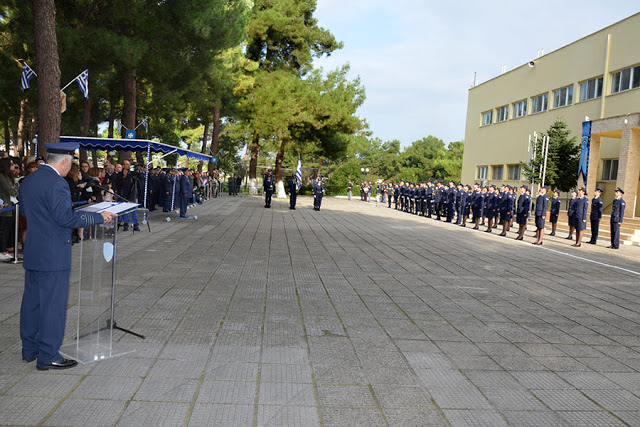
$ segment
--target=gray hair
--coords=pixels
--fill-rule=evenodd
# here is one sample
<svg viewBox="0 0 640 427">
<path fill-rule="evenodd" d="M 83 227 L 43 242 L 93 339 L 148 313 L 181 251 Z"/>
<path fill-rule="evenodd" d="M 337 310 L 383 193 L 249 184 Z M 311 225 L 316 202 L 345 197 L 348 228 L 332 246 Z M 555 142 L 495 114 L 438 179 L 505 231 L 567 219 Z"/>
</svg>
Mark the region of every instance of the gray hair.
<svg viewBox="0 0 640 427">
<path fill-rule="evenodd" d="M 65 159 L 68 159 L 71 163 L 73 158 L 72 156 L 67 154 L 53 153 L 49 153 L 47 154 L 46 163 L 49 164 L 58 164 L 62 163 Z"/>
</svg>

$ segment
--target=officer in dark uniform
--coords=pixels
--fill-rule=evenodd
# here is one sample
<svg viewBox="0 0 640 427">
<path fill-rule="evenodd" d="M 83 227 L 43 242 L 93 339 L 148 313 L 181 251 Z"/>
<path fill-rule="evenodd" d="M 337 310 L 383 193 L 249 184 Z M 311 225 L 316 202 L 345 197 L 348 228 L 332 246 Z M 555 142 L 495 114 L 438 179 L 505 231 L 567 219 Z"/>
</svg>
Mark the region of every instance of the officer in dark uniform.
<svg viewBox="0 0 640 427">
<path fill-rule="evenodd" d="M 314 210 L 319 211 L 321 207 L 322 200 L 324 192 L 324 185 L 320 176 L 318 176 L 316 180 L 313 183 L 314 205 Z"/>
<path fill-rule="evenodd" d="M 603 206 L 603 202 L 600 197 L 603 190 L 601 188 L 597 187 L 594 193 L 594 197 L 591 202 L 590 222 L 591 226 L 591 239 L 586 243 L 592 244 L 596 244 L 597 242 L 599 231 L 599 224 L 602 217 Z"/>
<path fill-rule="evenodd" d="M 113 221 L 114 215 L 107 212 L 97 213 L 77 212 L 72 209 L 69 186 L 64 178 L 71 168 L 74 152 L 80 147 L 75 143 L 54 143 L 44 145 L 48 152 L 47 163 L 29 175 L 20 183 L 19 194 L 21 212 L 27 220 L 29 225 L 24 252 L 25 285 L 20 316 L 20 334 L 22 341 L 22 357 L 25 362 L 31 362 L 37 359 L 37 369 L 42 370 L 70 368 L 77 365 L 76 361 L 63 358 L 58 352 L 64 336 L 71 263 L 71 249 L 70 228 L 82 228 Z"/>
<path fill-rule="evenodd" d="M 607 248 L 619 249 L 620 229 L 620 225 L 623 221 L 625 208 L 626 204 L 622 197 L 624 195 L 624 191 L 618 187 L 615 191 L 615 198 L 612 203 L 612 211 L 610 220 L 611 230 L 611 245 Z"/>
<path fill-rule="evenodd" d="M 500 219 L 502 223 L 503 229 L 499 236 L 506 236 L 510 222 L 513 217 L 513 207 L 512 198 L 510 190 L 510 186 L 503 186 L 504 190 L 502 197 L 500 200 Z"/>
<path fill-rule="evenodd" d="M 536 242 L 532 243 L 535 245 L 542 245 L 543 238 L 545 229 L 543 228 L 545 227 L 546 213 L 549 200 L 547 195 L 548 187 L 546 186 L 541 188 L 538 195 L 536 200 L 535 213 L 535 224 L 537 228 L 536 233 Z"/>
<path fill-rule="evenodd" d="M 266 175 L 265 176 L 263 181 L 263 185 L 265 197 L 265 208 L 269 208 L 271 207 L 271 203 L 273 191 L 273 179 L 271 170 L 268 170 Z"/>
<path fill-rule="evenodd" d="M 436 220 L 441 220 L 441 216 L 443 204 L 444 194 L 445 196 L 445 190 L 441 181 L 438 181 L 436 185 L 434 201 L 434 205 L 436 212 Z"/>
<path fill-rule="evenodd" d="M 173 188 L 172 173 L 170 169 L 166 168 L 162 176 L 161 180 L 162 196 L 162 200 L 163 212 L 170 212 L 172 207 L 172 194 Z"/>
<path fill-rule="evenodd" d="M 295 177 L 291 177 L 288 182 L 289 191 L 290 199 L 290 209 L 292 210 L 296 210 L 297 192 L 298 191 L 297 186 L 297 181 Z"/>
<path fill-rule="evenodd" d="M 398 184 L 395 184 L 394 187 L 393 194 L 394 202 L 394 206 L 397 211 L 398 208 L 398 202 L 400 193 L 400 189 Z"/>
<path fill-rule="evenodd" d="M 561 205 L 561 201 L 559 196 L 560 194 L 559 190 L 555 189 L 553 193 L 553 197 L 551 202 L 550 215 L 550 221 L 552 225 L 552 230 L 550 234 L 551 236 L 555 236 L 555 231 L 556 231 L 559 214 Z"/>
<path fill-rule="evenodd" d="M 575 221 L 576 237 L 576 243 L 571 246 L 575 247 L 580 247 L 582 238 L 587 225 L 587 215 L 589 204 L 588 198 L 586 196 L 586 188 L 582 187 L 584 188 L 580 188 L 578 194 L 579 196 L 576 203 Z"/>
<path fill-rule="evenodd" d="M 180 212 L 179 216 L 182 218 L 186 218 L 187 207 L 193 196 L 193 190 L 191 180 L 189 176 L 191 172 L 186 168 L 182 168 L 182 175 L 180 175 Z"/>
<path fill-rule="evenodd" d="M 526 185 L 522 185 L 520 189 L 520 195 L 517 200 L 516 211 L 516 222 L 519 226 L 518 233 L 516 240 L 523 240 L 523 237 L 526 230 L 527 221 L 528 219 L 531 207 L 531 200 L 527 194 L 528 188 Z"/>
<path fill-rule="evenodd" d="M 483 193 L 480 189 L 480 184 L 476 183 L 474 185 L 474 191 L 472 195 L 472 208 L 475 225 L 473 229 L 478 230 L 480 225 L 480 221 L 483 216 L 484 201 L 484 197 Z"/>
<path fill-rule="evenodd" d="M 565 239 L 569 240 L 573 239 L 573 233 L 575 229 L 576 225 L 575 218 L 576 214 L 577 194 L 578 193 L 576 190 L 572 190 L 571 195 L 572 197 L 569 202 L 568 206 L 567 217 L 568 215 L 569 235 Z"/>
<path fill-rule="evenodd" d="M 428 181 L 426 189 L 426 198 L 428 213 L 428 217 L 431 218 L 433 213 L 434 193 L 434 186 L 432 181 Z"/>
<path fill-rule="evenodd" d="M 495 185 L 491 185 L 485 199 L 484 214 L 488 221 L 488 227 L 484 232 L 492 232 L 494 215 L 497 208 L 497 203 L 495 191 L 496 189 Z"/>
</svg>

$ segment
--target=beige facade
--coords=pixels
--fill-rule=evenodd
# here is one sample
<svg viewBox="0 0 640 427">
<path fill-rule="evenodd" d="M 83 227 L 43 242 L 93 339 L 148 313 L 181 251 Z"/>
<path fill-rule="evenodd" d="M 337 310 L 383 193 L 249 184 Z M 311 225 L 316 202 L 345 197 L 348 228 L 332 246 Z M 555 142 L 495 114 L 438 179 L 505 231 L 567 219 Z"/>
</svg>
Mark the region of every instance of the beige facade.
<svg viewBox="0 0 640 427">
<path fill-rule="evenodd" d="M 484 179 L 490 184 L 506 183 L 513 185 L 525 183 L 523 175 L 518 173 L 520 162 L 528 162 L 529 135 L 546 131 L 556 118 L 562 117 L 579 143 L 582 135 L 582 124 L 587 116 L 593 123 L 593 134 L 589 167 L 588 189 L 591 193 L 595 183 L 605 189 L 604 200 L 605 212 L 609 211 L 615 187 L 624 187 L 627 204 L 626 216 L 640 216 L 640 204 L 635 200 L 640 191 L 639 173 L 640 153 L 639 143 L 640 131 L 637 115 L 640 111 L 640 50 L 637 42 L 640 38 L 640 12 L 626 19 L 566 46 L 474 87 L 469 92 L 462 174 L 462 182 L 469 183 Z"/>
</svg>

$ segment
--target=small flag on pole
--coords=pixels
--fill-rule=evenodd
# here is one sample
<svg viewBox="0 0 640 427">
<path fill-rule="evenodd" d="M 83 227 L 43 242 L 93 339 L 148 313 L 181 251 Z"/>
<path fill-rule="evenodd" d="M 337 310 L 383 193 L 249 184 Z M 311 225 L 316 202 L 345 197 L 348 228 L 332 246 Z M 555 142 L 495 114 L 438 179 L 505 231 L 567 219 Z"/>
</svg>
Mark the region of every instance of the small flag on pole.
<svg viewBox="0 0 640 427">
<path fill-rule="evenodd" d="M 117 124 L 118 128 L 118 134 L 121 135 L 122 133 L 122 124 L 119 120 Z"/>
<path fill-rule="evenodd" d="M 301 188 L 302 184 L 302 172 L 301 159 L 299 156 L 296 172 L 296 189 L 298 190 Z"/>
<path fill-rule="evenodd" d="M 223 150 L 221 149 L 219 149 L 217 155 L 218 157 L 222 158 L 224 155 Z"/>
<path fill-rule="evenodd" d="M 21 83 L 21 87 L 22 91 L 24 91 L 30 88 L 30 84 L 29 82 L 33 76 L 37 76 L 37 74 L 28 66 L 26 62 L 23 62 L 22 66 Z"/>
<path fill-rule="evenodd" d="M 77 76 L 75 80 L 77 81 L 80 88 L 83 93 L 83 94 L 88 100 L 89 96 L 89 90 L 88 73 L 88 69 Z"/>
<path fill-rule="evenodd" d="M 146 132 L 148 132 L 148 119 L 146 118 L 142 120 L 140 124 L 141 125 L 143 126 Z"/>
</svg>

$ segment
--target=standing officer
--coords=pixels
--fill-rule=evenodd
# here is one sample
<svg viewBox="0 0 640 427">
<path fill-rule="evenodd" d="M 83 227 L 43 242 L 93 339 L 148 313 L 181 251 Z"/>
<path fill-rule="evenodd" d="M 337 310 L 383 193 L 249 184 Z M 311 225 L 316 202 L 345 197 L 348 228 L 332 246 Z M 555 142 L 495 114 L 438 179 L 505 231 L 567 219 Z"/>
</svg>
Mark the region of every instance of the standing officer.
<svg viewBox="0 0 640 427">
<path fill-rule="evenodd" d="M 70 229 L 87 227 L 113 221 L 114 215 L 110 213 L 75 212 L 72 208 L 69 186 L 64 178 L 70 170 L 75 150 L 79 148 L 77 143 L 44 144 L 48 151 L 47 163 L 26 177 L 20 185 L 19 194 L 21 213 L 26 217 L 29 224 L 24 253 L 25 285 L 20 316 L 20 333 L 22 341 L 22 357 L 25 362 L 31 362 L 37 359 L 37 370 L 67 369 L 77 365 L 76 361 L 63 358 L 58 352 L 64 336 L 71 263 L 71 250 Z"/>
<path fill-rule="evenodd" d="M 528 218 L 531 206 L 531 200 L 526 193 L 528 189 L 527 185 L 522 185 L 520 189 L 520 195 L 517 200 L 516 213 L 516 222 L 519 226 L 518 235 L 516 240 L 522 240 L 525 232 Z"/>
<path fill-rule="evenodd" d="M 322 200 L 324 192 L 324 185 L 320 176 L 318 176 L 316 180 L 313 184 L 314 204 L 314 210 L 319 211 L 321 207 Z"/>
<path fill-rule="evenodd" d="M 547 207 L 549 200 L 547 195 L 548 187 L 546 186 L 541 188 L 539 192 L 536 200 L 535 213 L 535 224 L 537 228 L 536 233 L 536 242 L 532 243 L 535 245 L 542 245 L 543 235 L 544 237 L 546 215 Z"/>
<path fill-rule="evenodd" d="M 569 235 L 565 238 L 570 241 L 573 237 L 573 233 L 575 229 L 576 225 L 575 221 L 576 215 L 576 208 L 578 192 L 576 190 L 572 190 L 571 195 L 572 197 L 569 202 L 567 214 L 568 215 Z"/>
<path fill-rule="evenodd" d="M 625 206 L 625 202 L 622 198 L 624 191 L 618 187 L 615 191 L 615 198 L 612 203 L 612 211 L 610 220 L 611 230 L 611 245 L 607 248 L 619 249 L 620 225 L 623 221 Z"/>
<path fill-rule="evenodd" d="M 473 229 L 478 230 L 480 225 L 480 221 L 483 215 L 484 200 L 484 196 L 480 188 L 480 184 L 476 183 L 474 185 L 474 191 L 472 195 L 472 206 L 473 217 L 475 225 Z"/>
<path fill-rule="evenodd" d="M 603 207 L 603 202 L 600 196 L 602 192 L 601 188 L 597 187 L 594 193 L 594 198 L 592 199 L 590 216 L 591 230 L 591 239 L 586 243 L 592 244 L 596 244 L 597 242 L 599 231 L 599 223 L 601 219 L 602 215 Z"/>
<path fill-rule="evenodd" d="M 184 167 L 182 170 L 183 173 L 180 177 L 180 212 L 179 216 L 182 218 L 186 218 L 186 213 L 188 205 L 192 199 L 193 195 L 193 190 L 191 181 L 190 177 L 191 171 Z"/>
<path fill-rule="evenodd" d="M 296 210 L 297 192 L 297 181 L 295 177 L 291 177 L 288 183 L 289 188 L 290 200 L 290 209 L 292 210 Z M 352 185 L 351 180 L 350 182 L 349 181 L 351 187 Z M 350 188 L 349 193 L 351 193 L 351 189 Z"/>
<path fill-rule="evenodd" d="M 271 202 L 273 191 L 273 179 L 271 170 L 268 170 L 266 175 L 265 176 L 263 181 L 263 185 L 265 197 L 265 208 L 270 208 L 271 206 Z"/>
<path fill-rule="evenodd" d="M 550 217 L 550 221 L 552 225 L 552 230 L 550 234 L 551 236 L 555 236 L 555 232 L 557 227 L 557 223 L 559 215 L 561 203 L 559 190 L 555 189 L 553 193 L 553 198 L 551 202 Z"/>
<path fill-rule="evenodd" d="M 586 188 L 583 187 L 579 189 L 578 193 L 579 197 L 577 199 L 575 211 L 575 219 L 576 239 L 576 243 L 571 246 L 575 247 L 580 247 L 582 238 L 585 230 L 586 230 L 587 217 L 587 213 L 589 204 L 588 199 L 586 196 Z"/>
</svg>

